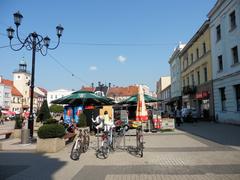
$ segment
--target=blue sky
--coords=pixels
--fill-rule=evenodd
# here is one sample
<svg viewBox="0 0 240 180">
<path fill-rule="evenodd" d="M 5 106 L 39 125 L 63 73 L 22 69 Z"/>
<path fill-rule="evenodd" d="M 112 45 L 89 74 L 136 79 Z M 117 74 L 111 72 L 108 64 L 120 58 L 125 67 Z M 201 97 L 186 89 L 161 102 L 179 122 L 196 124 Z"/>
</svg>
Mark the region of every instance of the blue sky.
<svg viewBox="0 0 240 180">
<path fill-rule="evenodd" d="M 61 24 L 64 28 L 63 35 L 59 47 L 53 51 L 49 51 L 49 55 L 45 56 L 37 53 L 36 60 L 36 64 L 35 85 L 51 90 L 62 88 L 79 90 L 84 85 L 89 85 L 93 82 L 96 85 L 98 81 L 108 84 L 110 82 L 117 86 L 125 86 L 133 84 L 147 84 L 154 92 L 156 82 L 161 76 L 170 75 L 168 61 L 174 49 L 180 41 L 186 43 L 194 34 L 206 19 L 207 14 L 217 0 L 170 0 L 166 1 L 160 0 L 56 0 L 43 0 L 39 1 L 33 0 L 0 0 L 0 47 L 10 44 L 6 35 L 6 28 L 9 26 L 15 27 L 13 20 L 13 13 L 19 10 L 24 17 L 20 29 L 20 33 L 21 37 L 25 37 L 30 33 L 34 31 L 44 36 L 48 35 L 51 39 L 52 46 L 57 39 L 55 32 L 56 25 Z M 28 65 L 28 70 L 31 70 L 31 52 L 24 49 L 16 53 L 8 47 L 6 48 L 0 48 L 0 73 L 4 78 L 11 79 L 13 70 L 17 68 L 20 60 L 24 57 Z"/>
</svg>

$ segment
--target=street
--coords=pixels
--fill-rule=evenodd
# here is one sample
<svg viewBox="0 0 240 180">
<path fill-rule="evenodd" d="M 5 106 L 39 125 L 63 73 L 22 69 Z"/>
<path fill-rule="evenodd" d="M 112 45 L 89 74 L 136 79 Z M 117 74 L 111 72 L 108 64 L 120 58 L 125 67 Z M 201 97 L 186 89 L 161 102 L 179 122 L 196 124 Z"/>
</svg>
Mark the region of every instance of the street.
<svg viewBox="0 0 240 180">
<path fill-rule="evenodd" d="M 240 141 L 238 137 L 240 137 L 240 126 L 213 123 L 209 122 L 200 122 L 198 123 L 185 123 L 173 132 L 146 133 L 144 136 L 145 146 L 143 158 L 137 157 L 128 153 L 128 152 L 120 149 L 110 154 L 108 159 L 97 159 L 95 155 L 96 143 L 96 138 L 92 136 L 90 150 L 86 153 L 81 155 L 79 161 L 72 161 L 69 157 L 72 143 L 63 150 L 57 153 L 51 154 L 39 154 L 32 152 L 0 152 L 0 179 L 7 179 L 11 180 L 16 179 L 71 179 L 75 180 L 79 179 L 90 180 L 129 180 L 136 179 L 144 180 L 149 179 L 153 180 L 162 179 L 218 179 L 240 179 Z M 126 146 L 133 145 L 135 141 L 134 136 L 126 136 Z"/>
</svg>

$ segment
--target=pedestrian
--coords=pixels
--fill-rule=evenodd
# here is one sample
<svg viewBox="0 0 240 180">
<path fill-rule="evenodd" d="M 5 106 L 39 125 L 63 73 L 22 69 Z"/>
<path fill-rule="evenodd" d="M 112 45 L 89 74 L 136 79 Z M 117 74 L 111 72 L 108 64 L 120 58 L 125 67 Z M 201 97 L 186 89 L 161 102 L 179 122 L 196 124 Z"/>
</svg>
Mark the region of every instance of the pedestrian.
<svg viewBox="0 0 240 180">
<path fill-rule="evenodd" d="M 3 115 L 2 114 L 1 109 L 0 111 L 0 124 L 4 125 Z"/>
<path fill-rule="evenodd" d="M 104 124 L 104 129 L 105 127 L 104 131 L 108 131 L 112 128 L 114 124 L 113 121 L 109 116 L 107 111 L 105 111 L 104 114 L 103 118 Z"/>
<path fill-rule="evenodd" d="M 180 126 L 181 122 L 181 114 L 180 107 L 177 107 L 176 111 L 175 109 L 175 120 L 178 127 Z"/>
</svg>

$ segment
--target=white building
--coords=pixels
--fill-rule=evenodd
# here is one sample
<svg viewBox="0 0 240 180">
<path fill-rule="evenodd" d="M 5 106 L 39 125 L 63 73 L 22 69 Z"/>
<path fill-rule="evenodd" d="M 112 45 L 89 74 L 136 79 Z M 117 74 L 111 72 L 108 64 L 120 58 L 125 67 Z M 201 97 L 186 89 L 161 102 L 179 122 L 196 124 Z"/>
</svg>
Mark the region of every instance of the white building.
<svg viewBox="0 0 240 180">
<path fill-rule="evenodd" d="M 185 44 L 181 44 L 181 42 L 174 51 L 172 55 L 169 60 L 170 67 L 171 79 L 171 103 L 172 101 L 175 105 L 176 106 L 180 106 L 181 104 L 181 98 L 182 94 L 181 89 L 182 91 L 181 78 L 181 64 L 179 56 L 180 51 L 185 47 Z"/>
<path fill-rule="evenodd" d="M 27 71 L 27 65 L 25 61 L 23 60 L 22 60 L 19 65 L 19 69 L 15 70 L 13 73 L 13 84 L 22 95 L 23 96 L 22 100 L 22 104 L 23 110 L 27 110 L 30 106 L 30 89 L 29 87 L 31 79 L 31 75 L 30 72 Z"/>
<path fill-rule="evenodd" d="M 211 10 L 208 15 L 210 19 L 211 42 L 212 48 L 212 66 L 214 99 L 215 111 L 215 117 L 217 121 L 224 122 L 240 124 L 240 0 L 218 0 L 217 2 Z"/>
<path fill-rule="evenodd" d="M 171 84 L 171 77 L 169 76 L 162 76 L 164 77 L 160 77 L 159 81 L 157 81 L 156 86 L 156 90 L 157 98 L 160 99 L 162 98 L 162 96 L 161 92 Z M 158 105 L 158 109 L 162 110 L 163 109 L 162 104 L 163 103 L 159 103 Z"/>
<path fill-rule="evenodd" d="M 49 106 L 51 105 L 51 101 L 55 100 L 62 97 L 66 96 L 72 93 L 73 93 L 73 91 L 62 89 L 58 89 L 60 90 L 48 91 L 47 96 L 47 101 Z"/>
<path fill-rule="evenodd" d="M 8 109 L 8 110 L 10 109 L 11 101 L 11 86 L 10 86 L 6 84 L 2 81 L 2 76 L 0 76 L 0 107 L 4 109 Z"/>
</svg>

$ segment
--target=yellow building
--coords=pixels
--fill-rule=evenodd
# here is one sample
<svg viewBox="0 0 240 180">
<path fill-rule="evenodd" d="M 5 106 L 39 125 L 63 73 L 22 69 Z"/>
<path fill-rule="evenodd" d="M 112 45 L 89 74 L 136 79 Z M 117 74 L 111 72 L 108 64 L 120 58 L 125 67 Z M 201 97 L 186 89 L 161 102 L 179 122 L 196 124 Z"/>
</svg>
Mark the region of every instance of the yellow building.
<svg viewBox="0 0 240 180">
<path fill-rule="evenodd" d="M 203 117 L 205 118 L 213 116 L 213 106 L 212 83 L 211 50 L 210 35 L 209 20 L 206 20 L 200 28 L 182 50 L 179 55 L 181 63 L 181 72 L 182 88 L 183 86 L 182 93 L 182 105 L 188 108 L 195 109 L 195 116 L 199 117 Z"/>
</svg>

